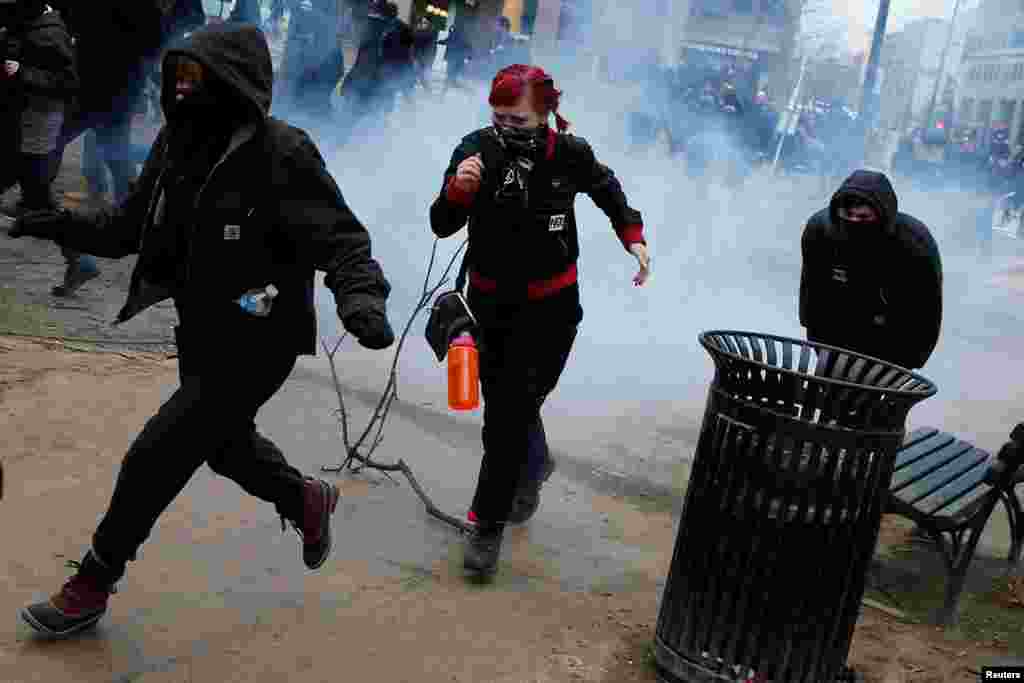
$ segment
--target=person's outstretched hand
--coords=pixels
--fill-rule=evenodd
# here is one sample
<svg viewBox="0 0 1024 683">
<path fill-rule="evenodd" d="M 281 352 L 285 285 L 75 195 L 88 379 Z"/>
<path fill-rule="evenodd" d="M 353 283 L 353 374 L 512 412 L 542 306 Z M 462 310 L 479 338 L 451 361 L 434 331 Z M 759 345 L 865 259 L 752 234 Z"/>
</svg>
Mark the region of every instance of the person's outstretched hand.
<svg viewBox="0 0 1024 683">
<path fill-rule="evenodd" d="M 391 346 L 395 340 L 395 335 L 384 310 L 371 308 L 359 311 L 350 315 L 342 320 L 344 328 L 356 337 L 360 345 L 371 350 L 382 350 Z"/>
<path fill-rule="evenodd" d="M 14 225 L 7 235 L 12 238 L 18 238 L 28 236 L 55 241 L 58 241 L 66 226 L 69 218 L 69 211 L 62 209 L 43 209 L 45 210 L 28 211 L 14 221 Z"/>
<path fill-rule="evenodd" d="M 650 266 L 651 260 L 646 245 L 639 243 L 635 243 L 629 246 L 630 253 L 637 259 L 640 269 L 633 279 L 634 286 L 643 286 L 649 278 L 651 273 Z"/>
</svg>

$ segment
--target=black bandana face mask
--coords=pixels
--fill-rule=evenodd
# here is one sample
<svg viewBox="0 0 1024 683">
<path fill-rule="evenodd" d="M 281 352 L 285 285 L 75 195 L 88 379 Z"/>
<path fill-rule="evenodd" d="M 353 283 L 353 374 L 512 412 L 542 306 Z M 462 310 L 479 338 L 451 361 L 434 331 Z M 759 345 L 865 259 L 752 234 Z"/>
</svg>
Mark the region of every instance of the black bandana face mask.
<svg viewBox="0 0 1024 683">
<path fill-rule="evenodd" d="M 529 159 L 536 159 L 543 144 L 545 130 L 543 126 L 535 128 L 521 128 L 494 124 L 494 129 L 504 149 L 512 155 Z"/>
</svg>

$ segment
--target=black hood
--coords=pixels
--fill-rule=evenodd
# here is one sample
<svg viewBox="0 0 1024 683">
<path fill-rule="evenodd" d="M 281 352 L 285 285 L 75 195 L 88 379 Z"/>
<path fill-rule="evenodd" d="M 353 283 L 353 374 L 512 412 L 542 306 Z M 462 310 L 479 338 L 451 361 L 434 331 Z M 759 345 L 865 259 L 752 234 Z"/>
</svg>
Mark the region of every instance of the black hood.
<svg viewBox="0 0 1024 683">
<path fill-rule="evenodd" d="M 245 119 L 266 120 L 272 101 L 273 67 L 268 45 L 262 32 L 254 25 L 225 23 L 201 27 L 187 37 L 172 44 L 165 53 L 163 59 L 163 95 L 162 104 L 164 111 L 168 111 L 168 97 L 174 97 L 173 69 L 168 68 L 168 59 L 177 56 L 185 56 L 203 65 L 227 89 L 238 96 L 244 109 Z"/>
<path fill-rule="evenodd" d="M 16 29 L 29 28 L 27 27 L 37 28 L 61 22 L 59 14 L 54 10 L 47 11 L 47 4 L 41 0 L 17 0 L 13 2 L 6 2 L 0 0 L 0 26 Z"/>
<path fill-rule="evenodd" d="M 864 170 L 858 170 L 846 179 L 833 196 L 830 205 L 830 217 L 834 225 L 838 223 L 838 208 L 845 199 L 855 198 L 864 202 L 873 207 L 880 217 L 882 225 L 888 228 L 892 226 L 898 214 L 898 201 L 895 191 L 886 175 L 879 172 Z"/>
</svg>

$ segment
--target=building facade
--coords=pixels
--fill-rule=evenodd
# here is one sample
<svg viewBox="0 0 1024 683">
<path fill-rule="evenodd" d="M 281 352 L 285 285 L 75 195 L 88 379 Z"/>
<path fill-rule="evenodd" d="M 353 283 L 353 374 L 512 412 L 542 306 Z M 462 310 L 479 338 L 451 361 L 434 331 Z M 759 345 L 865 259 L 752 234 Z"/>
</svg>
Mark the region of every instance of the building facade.
<svg viewBox="0 0 1024 683">
<path fill-rule="evenodd" d="M 1022 128 L 1024 124 L 1024 3 L 1020 0 L 984 0 L 974 14 L 974 20 L 968 30 L 958 76 L 958 122 L 962 125 L 983 129 L 1004 126 L 1009 128 L 1012 144 L 1024 143 Z"/>
<path fill-rule="evenodd" d="M 892 130 L 906 130 L 913 127 L 932 125 L 929 119 L 933 97 L 936 98 L 935 112 L 942 113 L 942 98 L 940 79 L 943 72 L 943 56 L 949 37 L 949 22 L 941 19 L 925 18 L 910 22 L 900 31 L 886 36 L 882 52 L 881 63 L 887 74 L 887 81 L 881 93 L 879 112 L 881 127 Z M 951 70 L 960 59 L 952 48 L 945 55 L 946 71 Z"/>
<path fill-rule="evenodd" d="M 449 22 L 457 15 L 463 18 L 471 35 L 483 45 L 497 15 L 509 17 L 513 32 L 529 35 L 536 60 L 552 60 L 557 55 L 603 64 L 605 73 L 629 70 L 632 64 L 651 63 L 682 68 L 700 78 L 709 73 L 720 75 L 752 93 L 758 86 L 786 93 L 791 79 L 790 67 L 799 29 L 801 0 L 558 0 L 413 0 L 413 13 L 420 15 L 426 11 Z"/>
</svg>

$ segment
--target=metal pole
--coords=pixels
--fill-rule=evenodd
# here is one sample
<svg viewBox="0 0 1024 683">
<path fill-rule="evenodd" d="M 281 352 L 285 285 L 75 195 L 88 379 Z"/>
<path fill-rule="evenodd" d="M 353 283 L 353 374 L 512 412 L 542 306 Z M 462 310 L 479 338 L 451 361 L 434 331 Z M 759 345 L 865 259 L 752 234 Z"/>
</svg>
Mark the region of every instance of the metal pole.
<svg viewBox="0 0 1024 683">
<path fill-rule="evenodd" d="M 927 117 L 924 124 L 927 128 L 931 126 L 940 90 L 945 74 L 945 66 L 948 53 L 954 38 L 954 28 L 961 0 L 956 0 L 948 32 L 947 40 L 940 59 L 939 71 L 931 98 Z"/>
<path fill-rule="evenodd" d="M 805 51 L 801 61 L 798 79 L 790 98 L 787 110 L 787 118 L 784 123 L 777 146 L 772 166 L 772 174 L 775 175 L 780 158 L 784 143 L 789 134 L 790 129 L 793 128 L 793 119 L 799 116 L 797 109 L 800 93 L 806 70 L 808 57 Z"/>
<path fill-rule="evenodd" d="M 866 66 L 860 113 L 860 118 L 864 136 L 864 158 L 867 159 L 868 145 L 868 134 L 870 123 L 874 120 L 876 100 L 874 92 L 877 81 L 881 50 L 885 34 L 890 5 L 890 0 L 880 0 L 879 8 L 868 62 Z"/>
</svg>

